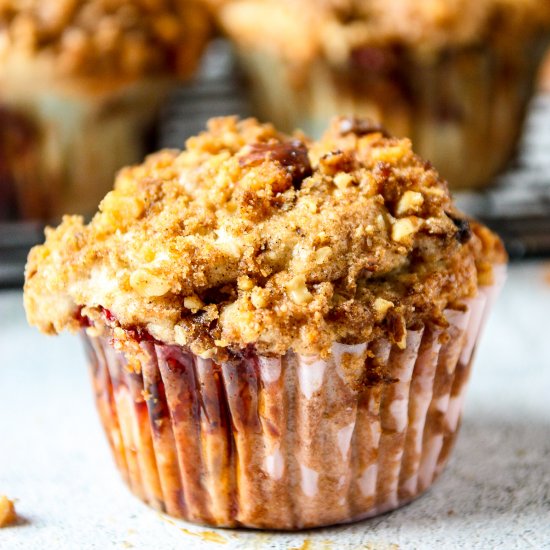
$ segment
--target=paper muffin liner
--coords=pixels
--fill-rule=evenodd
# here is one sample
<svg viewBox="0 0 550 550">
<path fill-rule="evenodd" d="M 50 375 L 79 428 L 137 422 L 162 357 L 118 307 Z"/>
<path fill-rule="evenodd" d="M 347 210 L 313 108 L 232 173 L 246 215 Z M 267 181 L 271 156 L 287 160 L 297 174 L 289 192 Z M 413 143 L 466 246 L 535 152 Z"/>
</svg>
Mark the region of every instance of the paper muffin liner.
<svg viewBox="0 0 550 550">
<path fill-rule="evenodd" d="M 38 82 L 38 89 L 33 90 L 31 82 L 23 93 L 15 83 L 10 90 L 4 83 L 0 83 L 0 221 L 36 220 L 46 222 L 58 221 L 64 213 L 91 215 L 96 211 L 98 203 L 111 188 L 115 174 L 121 167 L 136 163 L 143 158 L 159 106 L 173 85 L 166 78 L 118 86 L 111 90 L 88 90 L 84 85 L 74 89 L 63 86 L 46 88 Z"/>
<path fill-rule="evenodd" d="M 285 132 L 298 127 L 314 137 L 320 137 L 332 115 L 355 115 L 381 121 L 393 135 L 411 138 L 416 151 L 431 162 L 454 188 L 467 188 L 485 186 L 510 163 L 516 149 L 529 101 L 534 91 L 537 72 L 549 37 L 535 37 L 513 41 L 515 50 L 499 45 L 449 49 L 424 56 L 393 47 L 365 47 L 350 54 L 350 59 L 344 66 L 335 66 L 321 56 L 306 66 L 298 66 L 263 49 L 243 47 L 238 50 L 242 66 L 250 78 L 250 86 L 255 112 L 260 118 L 271 121 Z"/>
<path fill-rule="evenodd" d="M 404 350 L 382 338 L 366 344 L 353 345 L 335 344 L 329 360 L 289 353 L 271 358 L 246 350 L 240 358 L 220 364 L 199 357 L 180 346 L 142 341 L 141 372 L 128 368 L 128 357 L 113 348 L 108 337 L 86 337 L 97 405 L 116 463 L 131 490 L 154 508 L 189 521 L 227 527 L 239 526 L 276 529 L 297 529 L 359 520 L 392 510 L 412 500 L 430 486 L 446 464 L 459 427 L 464 397 L 476 343 L 489 309 L 504 279 L 504 268 L 496 268 L 494 285 L 481 288 L 477 296 L 467 301 L 463 311 L 447 310 L 448 329 L 421 328 L 408 331 Z M 384 376 L 358 387 L 354 382 L 366 363 Z"/>
</svg>

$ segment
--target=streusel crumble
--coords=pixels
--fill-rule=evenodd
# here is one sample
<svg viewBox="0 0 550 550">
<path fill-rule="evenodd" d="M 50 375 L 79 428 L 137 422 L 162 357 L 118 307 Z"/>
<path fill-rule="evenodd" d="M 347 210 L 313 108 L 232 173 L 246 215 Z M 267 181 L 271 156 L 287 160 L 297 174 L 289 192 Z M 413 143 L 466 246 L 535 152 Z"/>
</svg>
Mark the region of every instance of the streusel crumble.
<svg viewBox="0 0 550 550">
<path fill-rule="evenodd" d="M 208 22 L 199 3 L 194 0 L 149 0 L 141 2 L 130 2 L 126 0 L 31 0 L 23 3 L 17 0 L 0 0 L 0 59 L 4 68 L 0 70 L 0 75 L 11 68 L 16 72 L 17 64 L 28 58 L 35 57 L 41 60 L 46 67 L 55 69 L 60 76 L 71 74 L 94 77 L 104 75 L 133 77 L 164 73 L 188 75 L 194 67 L 208 33 Z"/>
<path fill-rule="evenodd" d="M 87 226 L 81 217 L 66 217 L 58 229 L 48 229 L 46 243 L 30 252 L 25 297 L 29 321 L 48 333 L 80 329 L 82 316 L 120 328 L 144 330 L 159 341 L 189 346 L 195 353 L 207 356 L 252 344 L 259 350 L 279 354 L 291 348 L 301 353 L 327 355 L 333 341 L 353 343 L 370 341 L 381 327 L 392 332 L 395 343 L 404 345 L 407 329 L 422 322 L 444 323 L 443 310 L 476 293 L 479 278 L 490 279 L 490 265 L 504 257 L 499 240 L 455 210 L 446 185 L 431 166 L 415 155 L 408 139 L 389 138 L 380 128 L 360 120 L 337 118 L 320 141 L 313 142 L 303 135 L 286 136 L 252 119 L 223 118 L 211 120 L 207 131 L 190 139 L 184 152 L 169 150 L 152 155 L 141 165 L 121 170 L 114 189 L 101 201 L 99 212 Z"/>
</svg>

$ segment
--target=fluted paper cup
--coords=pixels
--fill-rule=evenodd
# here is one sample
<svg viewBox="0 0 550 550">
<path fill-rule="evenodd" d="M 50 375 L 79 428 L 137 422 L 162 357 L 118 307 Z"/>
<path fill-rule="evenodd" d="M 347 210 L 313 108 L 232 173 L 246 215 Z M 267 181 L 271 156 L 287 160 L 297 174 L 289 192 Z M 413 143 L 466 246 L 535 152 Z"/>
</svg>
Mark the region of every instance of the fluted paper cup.
<svg viewBox="0 0 550 550">
<path fill-rule="evenodd" d="M 418 496 L 430 486 L 446 464 L 459 427 L 464 396 L 476 343 L 490 306 L 504 279 L 505 269 L 497 267 L 493 286 L 484 287 L 459 310 L 446 310 L 447 328 L 420 327 L 408 331 L 404 350 L 382 338 L 366 344 L 348 345 L 335 343 L 329 360 L 287 352 L 284 356 L 266 357 L 247 350 L 233 360 L 219 364 L 192 354 L 185 347 L 161 344 L 151 339 L 140 341 L 139 368 L 135 369 L 136 359 L 115 350 L 108 336 L 86 336 L 98 410 L 117 464 L 133 493 L 155 508 L 182 519 L 216 526 L 295 529 L 354 521 L 395 509 Z"/>
</svg>

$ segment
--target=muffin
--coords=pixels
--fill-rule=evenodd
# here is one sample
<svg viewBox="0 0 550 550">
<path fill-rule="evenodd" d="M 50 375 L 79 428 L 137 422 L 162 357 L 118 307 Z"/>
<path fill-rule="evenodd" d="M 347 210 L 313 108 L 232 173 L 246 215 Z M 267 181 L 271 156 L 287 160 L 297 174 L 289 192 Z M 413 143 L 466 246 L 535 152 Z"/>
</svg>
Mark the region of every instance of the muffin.
<svg viewBox="0 0 550 550">
<path fill-rule="evenodd" d="M 22 2 L 15 0 L 0 0 L 0 220 L 59 220 L 64 212 L 71 211 L 92 216 L 99 201 L 111 187 L 115 172 L 122 166 L 140 161 L 143 157 L 157 109 L 177 80 L 188 77 L 196 66 L 208 33 L 208 13 L 193 0 L 33 0 Z"/>
<path fill-rule="evenodd" d="M 550 3 L 538 0 L 321 0 L 302 0 L 298 3 L 282 0 L 205 0 L 214 10 L 222 28 L 235 43 L 244 69 L 250 76 L 250 85 L 257 115 L 274 122 L 286 132 L 297 126 L 317 137 L 331 115 L 340 114 L 367 116 L 380 121 L 395 135 L 411 137 L 419 153 L 432 162 L 453 187 L 474 187 L 488 184 L 507 164 L 514 153 L 544 48 L 550 38 Z"/>
<path fill-rule="evenodd" d="M 446 184 L 429 164 L 414 154 L 409 139 L 395 139 L 367 120 L 336 118 L 318 143 L 299 133 L 287 137 L 269 124 L 229 117 L 211 120 L 206 131 L 188 140 L 184 151 L 168 150 L 149 156 L 143 164 L 122 170 L 89 225 L 80 217 L 65 217 L 59 228 L 47 230 L 46 243 L 31 250 L 26 271 L 25 304 L 29 322 L 50 335 L 67 329 L 85 336 L 99 414 L 119 468 L 133 492 L 158 510 L 201 524 L 279 529 L 297 529 L 356 520 L 389 511 L 411 500 L 429 487 L 445 465 L 456 436 L 474 349 L 489 307 L 503 279 L 506 257 L 499 239 L 483 226 L 467 220 L 453 205 Z"/>
</svg>

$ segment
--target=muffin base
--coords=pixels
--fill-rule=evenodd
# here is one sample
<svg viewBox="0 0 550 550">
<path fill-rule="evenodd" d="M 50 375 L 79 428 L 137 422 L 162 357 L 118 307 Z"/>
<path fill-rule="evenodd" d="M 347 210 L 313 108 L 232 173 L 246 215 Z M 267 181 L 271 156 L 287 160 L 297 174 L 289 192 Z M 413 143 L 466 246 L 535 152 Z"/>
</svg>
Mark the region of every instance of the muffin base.
<svg viewBox="0 0 550 550">
<path fill-rule="evenodd" d="M 548 41 L 546 37 L 532 37 L 521 40 L 509 39 L 515 48 L 511 52 L 509 45 L 477 46 L 450 49 L 434 54 L 421 55 L 396 47 L 364 47 L 351 53 L 348 64 L 337 66 L 320 57 L 305 66 L 296 66 L 266 51 L 242 47 L 238 51 L 242 66 L 250 76 L 250 87 L 256 114 L 262 119 L 269 120 L 287 133 L 297 127 L 318 138 L 332 115 L 355 115 L 380 121 L 394 135 L 411 138 L 417 152 L 432 163 L 454 188 L 470 188 L 488 185 L 512 160 L 519 139 L 529 100 L 533 93 L 538 68 Z"/>
<path fill-rule="evenodd" d="M 182 347 L 141 340 L 140 372 L 129 368 L 127 356 L 114 350 L 108 337 L 86 337 L 98 411 L 119 469 L 134 494 L 158 510 L 193 522 L 226 527 L 247 527 L 291 530 L 360 520 L 392 510 L 414 499 L 432 484 L 447 462 L 459 428 L 463 401 L 478 335 L 504 276 L 500 270 L 494 286 L 482 288 L 477 297 L 467 301 L 465 311 L 447 310 L 448 329 L 424 328 L 408 331 L 405 350 L 384 339 L 357 345 L 334 344 L 332 356 L 327 361 L 290 352 L 281 357 L 264 357 L 247 350 L 240 358 L 220 364 L 195 356 Z M 366 361 L 383 376 L 360 386 L 354 383 Z"/>
</svg>

